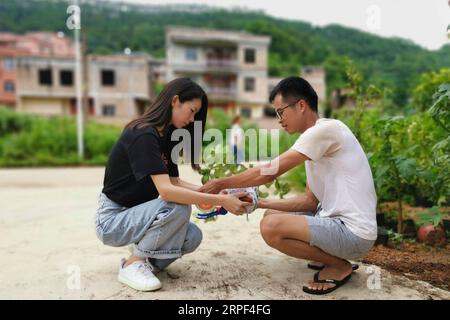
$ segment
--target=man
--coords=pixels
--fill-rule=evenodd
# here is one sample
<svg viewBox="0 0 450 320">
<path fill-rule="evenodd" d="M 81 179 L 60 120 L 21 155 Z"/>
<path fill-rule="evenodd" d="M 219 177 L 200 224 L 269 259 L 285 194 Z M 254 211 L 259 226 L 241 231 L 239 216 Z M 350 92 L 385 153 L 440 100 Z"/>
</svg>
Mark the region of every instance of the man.
<svg viewBox="0 0 450 320">
<path fill-rule="evenodd" d="M 348 259 L 354 260 L 365 256 L 372 247 L 377 236 L 376 211 L 376 195 L 371 171 L 365 154 L 359 143 L 348 127 L 337 119 L 319 119 L 317 105 L 317 94 L 307 81 L 299 77 L 290 77 L 281 81 L 270 94 L 270 101 L 274 107 L 280 124 L 290 135 L 297 132 L 302 134 L 291 148 L 272 161 L 269 165 L 256 167 L 235 176 L 211 180 L 199 190 L 203 192 L 216 193 L 225 188 L 261 185 L 271 181 L 291 169 L 305 162 L 307 178 L 306 192 L 301 196 L 278 200 L 268 200 L 260 199 L 258 207 L 267 209 L 260 224 L 262 237 L 268 245 L 286 254 L 298 258 L 316 261 L 308 267 L 320 270 L 312 281 L 303 286 L 304 291 L 311 294 L 324 294 L 333 291 L 350 279 L 353 269 Z M 306 212 L 317 212 L 307 216 Z M 319 202 L 321 209 L 317 210 Z"/>
</svg>

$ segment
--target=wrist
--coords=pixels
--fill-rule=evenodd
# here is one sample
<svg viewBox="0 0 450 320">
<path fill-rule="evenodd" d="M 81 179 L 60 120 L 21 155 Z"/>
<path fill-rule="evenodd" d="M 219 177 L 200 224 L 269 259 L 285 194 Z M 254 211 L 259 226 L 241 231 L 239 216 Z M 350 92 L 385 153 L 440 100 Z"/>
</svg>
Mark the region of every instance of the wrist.
<svg viewBox="0 0 450 320">
<path fill-rule="evenodd" d="M 266 209 L 267 207 L 268 202 L 267 201 L 266 199 L 260 199 L 262 198 L 258 199 L 258 206 L 256 207 Z"/>
<path fill-rule="evenodd" d="M 224 190 L 224 189 L 228 188 L 228 183 L 227 183 L 228 178 L 227 178 L 223 177 L 225 178 L 220 178 L 218 179 L 219 185 L 220 190 Z"/>
<path fill-rule="evenodd" d="M 226 195 L 217 195 L 218 199 L 217 204 L 223 207 L 226 203 L 227 197 Z"/>
</svg>

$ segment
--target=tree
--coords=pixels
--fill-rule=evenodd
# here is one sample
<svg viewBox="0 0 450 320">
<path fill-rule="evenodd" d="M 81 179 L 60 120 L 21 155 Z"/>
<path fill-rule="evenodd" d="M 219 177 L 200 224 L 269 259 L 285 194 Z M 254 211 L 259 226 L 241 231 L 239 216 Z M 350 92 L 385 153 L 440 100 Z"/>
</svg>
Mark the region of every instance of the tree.
<svg viewBox="0 0 450 320">
<path fill-rule="evenodd" d="M 424 73 L 420 78 L 420 82 L 415 88 L 413 92 L 413 102 L 417 110 L 423 111 L 427 110 L 432 106 L 433 102 L 433 95 L 438 89 L 440 85 L 446 83 L 450 83 L 450 68 L 443 68 L 435 72 Z M 444 101 L 444 107 L 448 108 L 450 105 L 447 98 L 447 101 Z"/>
</svg>

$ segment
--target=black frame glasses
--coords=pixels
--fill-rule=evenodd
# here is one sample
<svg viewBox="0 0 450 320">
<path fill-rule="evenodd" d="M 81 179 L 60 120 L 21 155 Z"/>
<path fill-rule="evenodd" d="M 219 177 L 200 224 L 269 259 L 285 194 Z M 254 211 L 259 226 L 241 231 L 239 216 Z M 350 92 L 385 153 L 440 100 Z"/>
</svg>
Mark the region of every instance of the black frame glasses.
<svg viewBox="0 0 450 320">
<path fill-rule="evenodd" d="M 289 107 L 291 107 L 298 103 L 301 99 L 298 99 L 298 100 L 282 108 L 278 109 L 275 108 L 275 112 L 278 119 L 281 120 L 285 109 Z"/>
</svg>

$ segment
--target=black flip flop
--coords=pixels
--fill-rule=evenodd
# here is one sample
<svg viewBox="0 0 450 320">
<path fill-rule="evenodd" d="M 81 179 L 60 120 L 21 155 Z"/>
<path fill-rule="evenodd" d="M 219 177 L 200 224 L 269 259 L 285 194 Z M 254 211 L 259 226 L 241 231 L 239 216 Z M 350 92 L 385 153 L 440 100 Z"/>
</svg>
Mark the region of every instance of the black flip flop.
<svg viewBox="0 0 450 320">
<path fill-rule="evenodd" d="M 350 279 L 352 274 L 351 273 L 347 276 L 341 280 L 329 279 L 327 279 L 319 280 L 319 272 L 317 272 L 314 276 L 314 282 L 317 283 L 324 283 L 333 284 L 336 286 L 326 289 L 312 289 L 306 286 L 303 286 L 303 291 L 309 294 L 320 295 L 328 294 L 329 293 L 335 290 L 346 283 Z"/>
<path fill-rule="evenodd" d="M 323 270 L 324 266 L 319 266 L 308 263 L 307 266 L 310 269 L 319 271 Z M 359 266 L 358 264 L 352 264 L 352 270 L 354 271 L 358 270 Z"/>
</svg>

